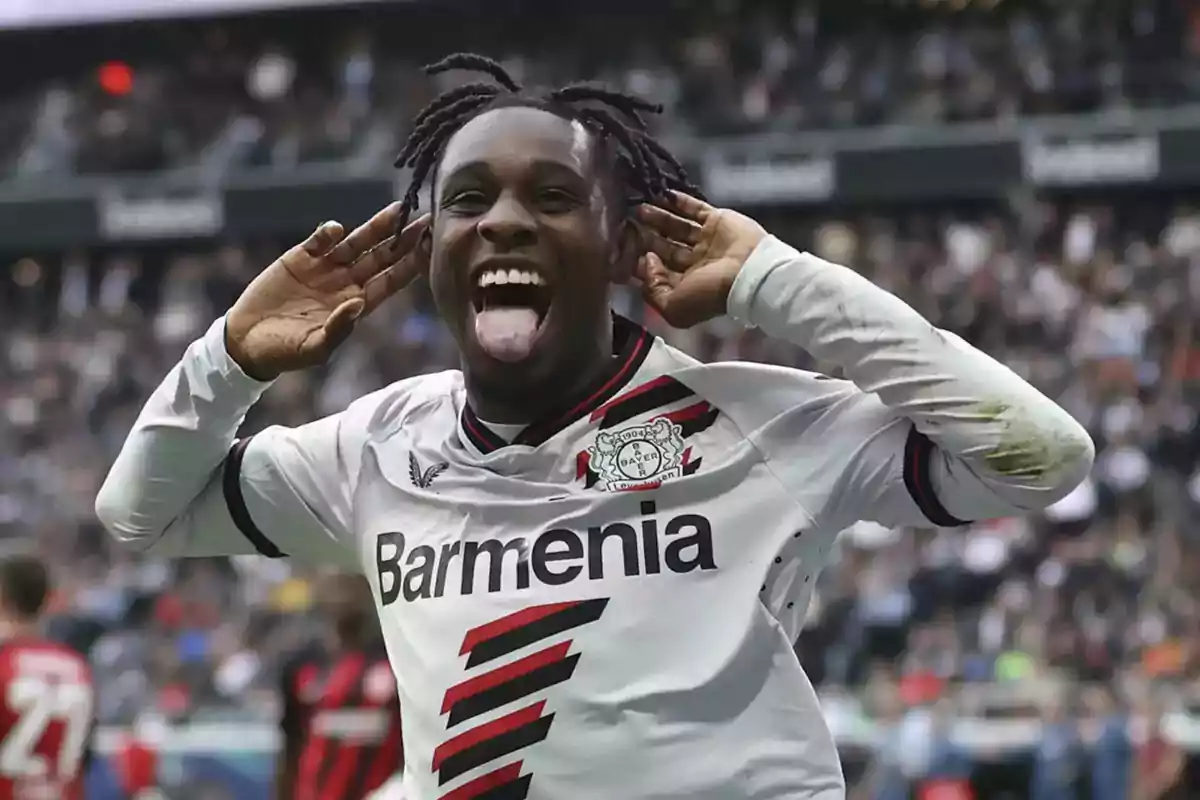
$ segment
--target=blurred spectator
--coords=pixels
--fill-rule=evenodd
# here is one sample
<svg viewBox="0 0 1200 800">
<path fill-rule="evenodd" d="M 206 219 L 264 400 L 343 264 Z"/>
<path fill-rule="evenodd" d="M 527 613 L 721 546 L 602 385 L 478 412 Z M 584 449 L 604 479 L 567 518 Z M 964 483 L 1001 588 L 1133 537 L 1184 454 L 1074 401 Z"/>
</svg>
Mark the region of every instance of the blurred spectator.
<svg viewBox="0 0 1200 800">
<path fill-rule="evenodd" d="M 1093 16 L 1067 4 L 1002 4 L 986 13 L 929 4 L 881 4 L 871 8 L 869 23 L 847 3 L 783 3 L 771 8 L 731 4 L 643 5 L 633 17 L 627 9 L 539 9 L 538 21 L 498 32 L 509 68 L 524 81 L 598 79 L 654 96 L 668 104 L 679 129 L 712 133 L 988 120 L 1008 122 L 1021 114 L 1076 113 L 1200 100 L 1195 26 L 1186 24 L 1184 5 L 1168 0 L 1148 0 Z M 225 168 L 247 164 L 285 166 L 350 157 L 395 137 L 378 138 L 388 119 L 404 119 L 427 95 L 411 86 L 419 60 L 462 49 L 461 27 L 415 4 L 381 5 L 347 13 L 333 9 L 210 23 L 166 23 L 109 31 L 128 62 L 108 62 L 98 41 L 75 36 L 65 63 L 63 38 L 30 36 L 17 41 L 11 56 L 23 66 L 23 90 L 0 101 L 0 159 L 19 173 L 141 171 L 170 166 Z M 1067 260 L 1076 264 L 1089 250 L 1091 222 L 1082 217 L 1072 232 Z M 969 272 L 980 264 L 982 242 L 956 232 L 970 254 L 960 265 Z M 565 27 L 592 31 L 589 37 L 562 37 Z M 395 30 L 420 30 L 420 37 L 395 39 Z"/>
<path fill-rule="evenodd" d="M 896 686 L 880 695 L 877 713 L 880 720 L 890 723 L 854 796 L 858 800 L 905 800 L 914 794 L 923 797 L 930 793 L 943 793 L 945 797 L 954 798 L 959 795 L 950 794 L 969 780 L 973 766 L 972 758 L 951 738 L 951 729 L 956 716 L 955 702 L 947 697 L 911 703 Z"/>
<path fill-rule="evenodd" d="M 1118 707 L 1113 691 L 1107 687 L 1095 687 L 1086 696 L 1089 733 L 1088 737 L 1091 748 L 1091 800 L 1124 800 L 1130 797 L 1133 755 L 1129 732 L 1129 716 Z"/>
<path fill-rule="evenodd" d="M 1058 701 L 1052 701 L 1045 706 L 1040 740 L 1035 751 L 1035 763 L 1029 795 L 1032 800 L 1058 800 L 1075 796 L 1082 773 L 1083 754 L 1076 721 Z"/>
<path fill-rule="evenodd" d="M 1181 748 L 1166 737 L 1162 729 L 1163 719 L 1163 710 L 1158 700 L 1152 697 L 1144 703 L 1139 721 L 1138 742 L 1135 765 L 1132 797 L 1148 800 L 1183 800 L 1191 794 L 1184 783 L 1184 756 Z"/>
</svg>

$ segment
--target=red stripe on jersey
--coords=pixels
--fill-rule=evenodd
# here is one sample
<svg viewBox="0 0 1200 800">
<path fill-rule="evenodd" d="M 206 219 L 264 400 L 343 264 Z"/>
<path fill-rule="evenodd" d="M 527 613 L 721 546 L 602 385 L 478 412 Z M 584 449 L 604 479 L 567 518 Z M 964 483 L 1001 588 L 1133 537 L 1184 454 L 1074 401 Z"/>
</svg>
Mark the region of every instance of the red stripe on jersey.
<svg viewBox="0 0 1200 800">
<path fill-rule="evenodd" d="M 311 733 L 301 758 L 298 781 L 302 791 L 308 796 L 325 800 L 331 796 L 323 790 L 329 784 L 321 781 L 322 768 L 329 762 L 331 748 L 346 746 L 333 741 L 329 737 Z M 353 654 L 340 661 L 330 675 L 325 695 L 313 713 L 328 709 L 337 709 L 345 705 L 350 693 L 360 685 L 365 658 L 362 654 Z M 340 753 L 334 765 L 335 773 L 341 760 Z"/>
<path fill-rule="evenodd" d="M 330 772 L 318 796 L 322 800 L 359 800 L 359 798 L 348 796 L 349 787 L 358 770 L 359 764 L 363 751 L 362 745 L 347 744 L 343 742 L 339 746 Z"/>
<path fill-rule="evenodd" d="M 489 430 L 486 431 L 480 428 L 474 421 L 471 415 L 464 415 L 463 418 L 464 425 L 470 434 L 481 442 L 488 443 L 499 441 L 498 437 Z M 489 444 L 489 447 L 495 445 Z"/>
<path fill-rule="evenodd" d="M 701 401 L 694 404 L 678 410 L 666 413 L 661 416 L 675 423 L 681 423 L 695 419 L 702 416 L 710 411 L 712 407 L 707 401 Z"/>
<path fill-rule="evenodd" d="M 654 389 L 675 383 L 676 379 L 668 375 L 664 375 L 640 385 L 616 397 L 599 407 L 591 413 L 590 420 L 594 422 L 602 418 L 607 411 L 615 405 L 620 404 Z"/>
<path fill-rule="evenodd" d="M 640 336 L 633 352 L 617 372 L 591 395 L 562 417 L 571 418 L 578 414 L 584 413 L 585 409 L 616 386 L 627 380 L 640 364 L 642 353 L 650 347 L 649 337 L 644 334 Z"/>
<path fill-rule="evenodd" d="M 551 615 L 579 605 L 579 601 L 532 606 L 467 631 L 459 655 L 466 655 L 481 643 Z"/>
<path fill-rule="evenodd" d="M 547 648 L 478 676 L 462 682 L 449 688 L 445 694 L 441 714 L 449 713 L 454 704 L 465 698 L 507 682 L 539 668 L 561 660 L 567 656 L 572 640 L 567 641 Z"/>
<path fill-rule="evenodd" d="M 318 796 L 322 800 L 344 800 L 350 782 L 354 777 L 357 765 L 362 752 L 361 745 L 339 741 L 336 746 L 337 754 Z M 342 683 L 335 683 L 331 690 L 328 707 L 336 709 L 346 706 L 352 693 L 361 688 L 367 660 L 363 654 L 354 654 L 347 659 Z M 334 679 L 343 677 L 335 673 Z"/>
<path fill-rule="evenodd" d="M 435 749 L 432 762 L 432 770 L 438 770 L 446 759 L 474 745 L 537 721 L 543 712 L 546 702 L 543 700 L 467 731 L 444 742 Z"/>
<path fill-rule="evenodd" d="M 391 776 L 402 770 L 404 763 L 402 733 L 399 724 L 390 728 L 386 739 L 377 751 L 374 759 L 367 773 L 365 791 L 374 791 L 384 784 Z"/>
<path fill-rule="evenodd" d="M 503 785 L 511 783 L 519 778 L 523 763 L 522 761 L 517 761 L 474 779 L 460 787 L 442 796 L 439 800 L 474 800 L 489 791 Z"/>
</svg>

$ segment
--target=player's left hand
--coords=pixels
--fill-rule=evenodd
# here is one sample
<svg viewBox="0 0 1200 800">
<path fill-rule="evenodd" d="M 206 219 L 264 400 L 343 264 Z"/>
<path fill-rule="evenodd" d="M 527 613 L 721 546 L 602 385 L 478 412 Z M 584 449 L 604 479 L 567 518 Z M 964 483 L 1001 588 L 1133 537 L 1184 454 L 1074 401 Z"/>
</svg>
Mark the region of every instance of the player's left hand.
<svg viewBox="0 0 1200 800">
<path fill-rule="evenodd" d="M 683 193 L 672 192 L 669 208 L 642 204 L 638 210 L 646 252 L 639 261 L 638 274 L 646 301 L 671 325 L 678 328 L 687 328 L 725 314 L 728 296 L 738 273 L 751 253 L 768 234 L 756 221 L 735 211 L 716 207 Z"/>
</svg>

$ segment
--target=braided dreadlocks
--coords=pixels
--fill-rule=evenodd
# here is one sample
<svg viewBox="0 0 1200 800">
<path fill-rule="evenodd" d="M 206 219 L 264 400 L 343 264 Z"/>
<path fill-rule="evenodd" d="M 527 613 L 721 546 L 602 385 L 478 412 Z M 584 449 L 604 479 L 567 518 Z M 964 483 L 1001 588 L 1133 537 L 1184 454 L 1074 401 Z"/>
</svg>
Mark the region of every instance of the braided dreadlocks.
<svg viewBox="0 0 1200 800">
<path fill-rule="evenodd" d="M 425 73 L 431 75 L 455 69 L 483 73 L 491 77 L 493 82 L 471 82 L 445 92 L 433 99 L 414 119 L 413 128 L 395 162 L 397 168 L 412 168 L 411 180 L 402 202 L 399 226 L 403 229 L 419 205 L 419 191 L 434 170 L 449 138 L 471 119 L 492 108 L 515 106 L 537 108 L 583 124 L 601 141 L 613 144 L 618 173 L 628 204 L 663 201 L 670 190 L 679 190 L 703 199 L 703 192 L 690 182 L 681 163 L 647 132 L 644 114 L 660 114 L 663 107 L 627 94 L 584 83 L 574 83 L 541 95 L 529 95 L 495 60 L 479 55 L 459 52 L 424 68 Z"/>
</svg>

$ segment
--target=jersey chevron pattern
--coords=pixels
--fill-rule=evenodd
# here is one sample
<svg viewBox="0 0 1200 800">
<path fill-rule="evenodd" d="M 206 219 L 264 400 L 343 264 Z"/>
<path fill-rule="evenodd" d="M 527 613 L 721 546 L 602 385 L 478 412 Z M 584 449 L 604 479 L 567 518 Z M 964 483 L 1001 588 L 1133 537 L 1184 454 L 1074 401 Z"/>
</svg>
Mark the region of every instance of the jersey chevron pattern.
<svg viewBox="0 0 1200 800">
<path fill-rule="evenodd" d="M 447 716 L 448 735 L 462 727 L 464 723 L 501 708 L 519 704 L 571 678 L 581 655 L 570 652 L 573 642 L 568 636 L 571 630 L 600 619 L 608 600 L 602 599 L 532 606 L 466 632 L 459 654 L 467 657 L 465 668 L 468 677 L 446 690 L 440 712 Z M 555 715 L 545 711 L 546 700 L 538 700 L 490 721 L 454 734 L 435 749 L 432 764 L 442 785 L 483 764 L 492 764 L 546 738 Z M 497 797 L 526 797 L 532 775 L 521 775 L 521 761 L 514 761 L 485 773 L 447 797 L 477 797 L 485 790 Z M 512 658 L 514 653 L 536 646 L 540 648 L 522 657 Z"/>
</svg>

